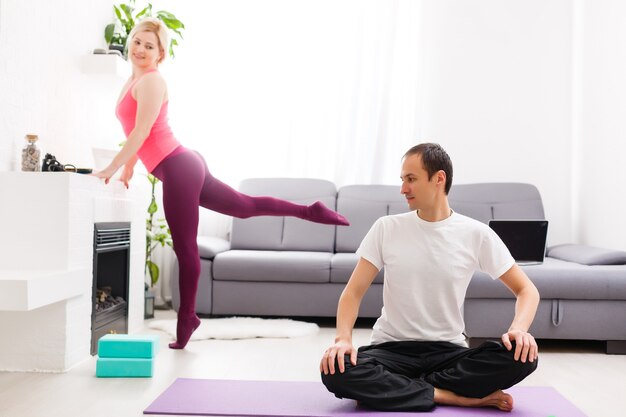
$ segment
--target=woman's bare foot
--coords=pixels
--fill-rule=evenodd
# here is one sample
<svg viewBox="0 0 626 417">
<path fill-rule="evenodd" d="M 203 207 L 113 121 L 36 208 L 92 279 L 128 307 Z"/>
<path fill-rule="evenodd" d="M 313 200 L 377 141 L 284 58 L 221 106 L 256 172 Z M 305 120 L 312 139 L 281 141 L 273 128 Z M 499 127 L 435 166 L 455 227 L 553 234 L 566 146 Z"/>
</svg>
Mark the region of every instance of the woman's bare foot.
<svg viewBox="0 0 626 417">
<path fill-rule="evenodd" d="M 434 397 L 434 402 L 438 404 L 459 406 L 464 407 L 494 407 L 504 411 L 510 412 L 513 408 L 513 399 L 511 395 L 500 390 L 496 391 L 489 395 L 483 398 L 476 398 L 462 397 L 450 391 L 437 388 L 435 388 Z"/>
</svg>

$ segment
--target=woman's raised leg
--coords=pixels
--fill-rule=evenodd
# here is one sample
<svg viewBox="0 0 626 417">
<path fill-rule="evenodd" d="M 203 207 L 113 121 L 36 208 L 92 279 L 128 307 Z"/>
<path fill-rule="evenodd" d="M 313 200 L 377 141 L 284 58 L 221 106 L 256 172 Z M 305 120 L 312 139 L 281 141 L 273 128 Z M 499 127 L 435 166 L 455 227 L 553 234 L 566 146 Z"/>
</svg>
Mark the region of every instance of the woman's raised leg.
<svg viewBox="0 0 626 417">
<path fill-rule="evenodd" d="M 240 218 L 248 218 L 254 216 L 268 215 L 277 216 L 292 216 L 318 223 L 336 225 L 349 225 L 348 220 L 338 213 L 328 208 L 320 201 L 310 205 L 301 205 L 277 198 L 261 196 L 250 196 L 239 192 L 211 175 L 207 168 L 205 175 L 204 183 L 200 197 L 200 205 L 214 211 Z"/>
</svg>

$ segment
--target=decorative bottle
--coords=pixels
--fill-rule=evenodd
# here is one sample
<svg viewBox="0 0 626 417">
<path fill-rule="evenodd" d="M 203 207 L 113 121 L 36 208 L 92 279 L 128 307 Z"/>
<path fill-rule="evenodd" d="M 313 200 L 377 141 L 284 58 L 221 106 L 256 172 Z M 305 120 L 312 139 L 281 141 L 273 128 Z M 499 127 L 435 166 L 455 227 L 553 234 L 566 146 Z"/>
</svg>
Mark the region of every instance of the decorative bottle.
<svg viewBox="0 0 626 417">
<path fill-rule="evenodd" d="M 22 149 L 22 171 L 41 171 L 41 153 L 39 149 L 35 143 L 39 139 L 37 135 L 27 134 L 25 137 L 26 143 Z"/>
</svg>

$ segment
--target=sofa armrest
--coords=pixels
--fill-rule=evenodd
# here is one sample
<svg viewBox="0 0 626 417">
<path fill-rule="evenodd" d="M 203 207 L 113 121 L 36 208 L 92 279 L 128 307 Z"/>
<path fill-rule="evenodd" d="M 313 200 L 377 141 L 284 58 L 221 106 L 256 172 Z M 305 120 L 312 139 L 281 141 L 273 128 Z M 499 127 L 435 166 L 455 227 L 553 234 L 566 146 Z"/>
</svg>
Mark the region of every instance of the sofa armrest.
<svg viewBox="0 0 626 417">
<path fill-rule="evenodd" d="M 230 242 L 222 238 L 207 236 L 198 236 L 197 240 L 200 258 L 208 259 L 212 259 L 218 254 L 226 251 L 230 249 Z"/>
<path fill-rule="evenodd" d="M 548 248 L 546 256 L 554 258 L 586 265 L 622 265 L 626 264 L 626 252 L 622 251 L 575 244 L 563 244 L 554 246 Z"/>
</svg>

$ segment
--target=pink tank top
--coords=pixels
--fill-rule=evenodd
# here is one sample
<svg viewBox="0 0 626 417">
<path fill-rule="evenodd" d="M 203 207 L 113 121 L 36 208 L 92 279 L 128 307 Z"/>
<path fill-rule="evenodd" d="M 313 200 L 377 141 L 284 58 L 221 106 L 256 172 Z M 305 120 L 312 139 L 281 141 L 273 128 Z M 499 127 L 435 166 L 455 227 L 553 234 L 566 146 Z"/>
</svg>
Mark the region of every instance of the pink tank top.
<svg viewBox="0 0 626 417">
<path fill-rule="evenodd" d="M 148 171 L 151 173 L 156 166 L 180 145 L 173 134 L 167 120 L 168 102 L 164 102 L 161 107 L 159 114 L 153 125 L 149 134 L 137 152 L 137 156 L 142 162 Z M 131 90 L 134 86 L 141 78 L 141 76 L 131 83 L 126 93 L 117 106 L 116 111 L 116 115 L 120 122 L 127 137 L 131 133 L 135 126 L 137 109 L 137 102 L 132 96 Z"/>
</svg>

